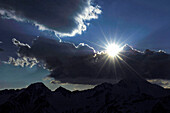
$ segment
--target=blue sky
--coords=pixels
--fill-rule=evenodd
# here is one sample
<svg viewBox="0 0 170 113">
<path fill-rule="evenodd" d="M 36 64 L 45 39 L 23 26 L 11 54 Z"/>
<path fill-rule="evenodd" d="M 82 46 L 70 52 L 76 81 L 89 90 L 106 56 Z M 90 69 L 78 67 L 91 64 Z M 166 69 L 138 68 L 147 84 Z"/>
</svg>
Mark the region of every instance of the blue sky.
<svg viewBox="0 0 170 113">
<path fill-rule="evenodd" d="M 93 42 L 94 42 L 100 45 L 105 41 L 103 34 L 104 33 L 107 38 L 113 40 L 118 40 L 118 41 L 126 43 L 133 46 L 135 48 L 143 50 L 146 49 L 152 49 L 157 50 L 162 49 L 168 51 L 166 52 L 170 52 L 170 48 L 169 44 L 170 38 L 169 39 L 170 33 L 169 34 L 170 28 L 170 22 L 169 24 L 170 16 L 169 12 L 170 10 L 170 6 L 169 8 L 170 1 L 166 0 L 141 0 L 143 1 L 135 0 L 127 0 L 129 1 L 123 0 L 98 0 L 99 5 L 100 5 L 102 10 L 102 14 L 99 17 L 99 19 L 92 21 L 87 31 L 84 32 L 83 35 L 79 36 L 64 38 L 64 40 L 68 40 L 74 42 L 85 42 L 91 45 L 97 49 L 99 48 L 92 43 Z"/>
</svg>

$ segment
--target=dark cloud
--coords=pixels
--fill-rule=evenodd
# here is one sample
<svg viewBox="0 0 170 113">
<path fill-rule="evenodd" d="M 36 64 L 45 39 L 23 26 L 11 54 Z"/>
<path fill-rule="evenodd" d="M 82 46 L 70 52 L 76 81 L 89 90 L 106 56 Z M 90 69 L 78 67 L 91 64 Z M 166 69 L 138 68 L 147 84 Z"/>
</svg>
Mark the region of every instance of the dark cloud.
<svg viewBox="0 0 170 113">
<path fill-rule="evenodd" d="M 27 45 L 20 42 L 14 39 L 13 41 L 19 48 L 18 52 L 20 57 L 35 58 L 39 61 L 44 64 L 45 68 L 49 69 L 51 73 L 47 76 L 56 79 L 56 83 L 60 82 L 61 83 L 85 84 L 95 85 L 104 82 L 109 82 L 113 83 L 118 81 L 124 77 L 130 77 L 135 74 L 142 77 L 152 79 L 157 78 L 166 79 L 170 79 L 169 75 L 170 73 L 169 66 L 170 68 L 170 55 L 165 53 L 164 51 L 154 52 L 156 51 L 147 50 L 143 52 L 137 51 L 139 50 L 134 49 L 128 45 L 125 45 L 122 52 L 119 55 L 120 58 L 116 57 L 117 58 L 111 58 L 104 52 L 99 53 L 101 54 L 96 53 L 94 49 L 85 44 L 81 44 L 77 46 L 73 44 L 69 43 L 56 41 L 51 39 L 38 38 L 34 40 L 32 46 Z"/>
<path fill-rule="evenodd" d="M 45 65 L 44 66 L 51 71 L 51 74 L 47 77 L 51 77 L 58 81 L 62 83 L 86 84 L 96 84 L 107 81 L 113 82 L 117 81 L 114 79 L 110 79 L 112 78 L 116 78 L 116 76 L 113 76 L 114 71 L 109 69 L 113 68 L 113 64 L 109 64 L 109 60 L 106 64 L 102 70 L 102 65 L 104 64 L 105 60 L 106 59 L 101 58 L 96 59 L 95 54 L 96 54 L 94 49 L 86 44 L 80 44 L 76 47 L 74 44 L 56 41 L 56 40 L 41 38 L 36 38 L 38 39 L 34 40 L 32 46 L 29 47 L 27 44 L 20 43 L 20 42 L 14 39 L 13 41 L 15 45 L 17 45 L 19 48 L 18 52 L 20 57 L 24 57 L 35 58 L 39 61 L 44 63 Z M 101 55 L 99 56 L 103 57 L 106 55 Z M 122 74 L 120 71 L 118 75 Z M 99 60 L 100 59 L 100 61 L 96 61 Z"/>
<path fill-rule="evenodd" d="M 38 26 L 39 26 L 40 29 L 48 29 L 55 30 L 56 34 L 63 36 L 73 36 L 78 33 L 80 35 L 82 31 L 86 30 L 87 23 L 85 21 L 93 19 L 97 19 L 99 13 L 100 15 L 101 11 L 98 6 L 93 6 L 91 0 L 42 0 L 11 0 L 0 0 L 0 15 L 4 18 L 17 20 L 18 21 L 31 22 Z"/>
<path fill-rule="evenodd" d="M 165 52 L 162 50 L 156 51 L 152 51 L 148 49 L 147 49 L 143 52 L 138 51 L 134 49 L 127 53 L 125 52 L 123 52 L 121 57 L 125 60 L 125 62 L 131 66 L 139 75 L 145 78 L 154 79 L 170 79 L 170 75 L 169 77 L 170 71 L 169 69 L 170 65 L 170 55 Z"/>
<path fill-rule="evenodd" d="M 0 47 L 0 51 L 3 51 L 2 47 L 1 49 Z"/>
<path fill-rule="evenodd" d="M 31 47 L 27 44 L 24 44 L 15 39 L 13 39 L 13 43 L 21 49 L 18 50 L 19 56 L 24 57 L 35 58 L 40 61 L 45 61 L 47 69 L 55 69 L 56 67 L 57 66 L 61 64 L 69 64 L 73 57 L 82 57 L 86 56 L 93 57 L 94 55 L 95 50 L 91 47 L 90 47 L 86 44 L 80 44 L 77 46 L 71 43 L 67 43 L 58 41 L 52 39 L 48 39 L 39 37 L 33 41 L 33 43 Z"/>
<path fill-rule="evenodd" d="M 0 51 L 3 51 L 2 47 L 1 49 L 0 47 Z M 0 45 L 2 43 L 0 40 Z"/>
<path fill-rule="evenodd" d="M 16 38 L 21 41 L 21 42 L 26 43 L 30 45 L 32 44 L 32 40 L 36 38 L 37 36 L 41 36 L 47 38 L 54 38 L 55 36 L 55 34 L 48 31 L 42 31 L 38 30 L 35 26 L 28 23 L 24 23 L 18 22 L 14 20 L 9 20 L 0 18 L 0 41 L 3 43 L 0 43 L 0 48 L 1 48 L 5 51 L 1 52 L 0 53 L 0 60 L 3 61 L 7 61 L 9 57 L 9 56 L 17 58 L 16 52 L 18 48 L 13 44 L 11 40 L 14 38 Z M 57 41 L 57 38 L 56 39 Z"/>
</svg>

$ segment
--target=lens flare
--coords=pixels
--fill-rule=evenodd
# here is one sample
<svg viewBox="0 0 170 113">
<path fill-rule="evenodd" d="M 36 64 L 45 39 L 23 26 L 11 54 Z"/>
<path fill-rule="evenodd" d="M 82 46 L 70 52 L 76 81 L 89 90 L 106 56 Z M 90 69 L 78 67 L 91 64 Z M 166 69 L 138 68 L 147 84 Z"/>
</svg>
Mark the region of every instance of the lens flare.
<svg viewBox="0 0 170 113">
<path fill-rule="evenodd" d="M 119 45 L 115 44 L 109 44 L 106 49 L 106 53 L 110 56 L 113 57 L 117 56 L 122 49 Z"/>
</svg>

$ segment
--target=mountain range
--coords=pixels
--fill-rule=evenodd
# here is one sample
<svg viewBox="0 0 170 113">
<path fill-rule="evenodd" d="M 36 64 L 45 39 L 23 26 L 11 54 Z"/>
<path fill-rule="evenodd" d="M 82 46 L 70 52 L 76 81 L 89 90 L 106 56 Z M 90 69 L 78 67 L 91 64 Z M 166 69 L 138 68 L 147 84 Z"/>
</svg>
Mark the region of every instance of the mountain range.
<svg viewBox="0 0 170 113">
<path fill-rule="evenodd" d="M 165 89 L 157 85 L 150 83 L 143 79 L 139 77 L 128 77 L 130 78 L 125 78 L 119 81 L 118 83 L 114 84 L 107 83 L 103 83 L 91 89 L 80 91 L 70 91 L 62 87 L 57 88 L 55 91 L 52 91 L 46 87 L 43 83 L 35 83 L 30 85 L 26 88 L 20 89 L 0 90 L 0 113 L 170 113 L 170 89 Z"/>
</svg>

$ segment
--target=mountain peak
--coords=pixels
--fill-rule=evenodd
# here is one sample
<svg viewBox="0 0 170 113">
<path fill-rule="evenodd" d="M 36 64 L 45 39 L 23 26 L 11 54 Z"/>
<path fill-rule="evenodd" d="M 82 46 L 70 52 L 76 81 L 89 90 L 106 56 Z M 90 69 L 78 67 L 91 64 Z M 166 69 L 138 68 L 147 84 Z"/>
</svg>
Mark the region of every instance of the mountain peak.
<svg viewBox="0 0 170 113">
<path fill-rule="evenodd" d="M 136 77 L 136 79 L 133 79 L 129 78 L 131 79 L 126 78 L 121 80 L 117 85 L 121 87 L 123 87 L 127 89 L 132 92 L 144 93 L 150 95 L 159 96 L 164 94 L 165 92 L 165 91 L 162 87 L 155 84 L 152 84 L 147 81 L 144 79 Z"/>
<path fill-rule="evenodd" d="M 115 112 L 123 110 L 122 113 L 128 112 L 126 111 L 143 113 L 145 111 L 150 111 L 156 108 L 160 109 L 159 104 L 161 101 L 161 109 L 165 109 L 168 113 L 170 103 L 169 98 L 169 94 L 170 94 L 169 90 L 164 90 L 139 78 L 131 79 L 133 78 L 123 78 L 119 83 L 113 84 L 107 83 L 103 83 L 99 85 L 92 89 L 84 91 L 79 91 L 82 93 L 75 93 L 68 90 L 62 87 L 57 88 L 54 92 L 47 92 L 46 89 L 48 90 L 43 83 L 37 83 L 31 84 L 28 88 L 21 90 L 18 92 L 5 95 L 0 95 L 0 112 L 4 113 L 5 111 L 14 112 L 41 112 L 43 111 L 52 113 L 61 112 L 66 112 L 70 113 L 75 112 L 97 112 L 101 111 L 103 113 L 110 111 L 111 112 Z"/>
<path fill-rule="evenodd" d="M 38 83 L 33 83 L 27 87 L 33 87 L 40 88 L 47 87 L 41 82 L 36 82 Z"/>
<path fill-rule="evenodd" d="M 72 92 L 68 90 L 60 86 L 60 87 L 55 90 L 54 92 L 57 92 L 55 93 L 59 92 L 63 95 L 65 96 L 71 93 Z"/>
<path fill-rule="evenodd" d="M 99 87 L 105 89 L 109 88 L 113 86 L 111 83 L 109 83 L 105 82 L 95 87 Z"/>
<path fill-rule="evenodd" d="M 49 89 L 41 82 L 36 82 L 38 83 L 34 83 L 28 86 L 27 89 L 28 90 L 35 91 L 33 90 L 37 91 L 40 90 L 49 91 Z"/>
</svg>

